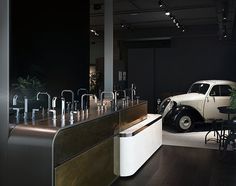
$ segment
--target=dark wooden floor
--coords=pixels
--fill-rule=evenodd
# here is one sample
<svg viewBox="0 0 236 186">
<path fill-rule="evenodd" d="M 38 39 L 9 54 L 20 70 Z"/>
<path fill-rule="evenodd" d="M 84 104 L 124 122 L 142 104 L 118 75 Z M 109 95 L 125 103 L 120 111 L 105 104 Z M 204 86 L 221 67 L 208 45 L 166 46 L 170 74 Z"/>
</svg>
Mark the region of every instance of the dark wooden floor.
<svg viewBox="0 0 236 186">
<path fill-rule="evenodd" d="M 134 176 L 126 178 L 120 178 L 114 182 L 112 186 L 144 186 L 148 185 L 155 186 L 236 186 L 236 152 L 228 152 L 223 156 L 219 151 L 215 150 L 204 149 L 184 147 L 166 146 L 162 146 L 141 168 Z"/>
</svg>

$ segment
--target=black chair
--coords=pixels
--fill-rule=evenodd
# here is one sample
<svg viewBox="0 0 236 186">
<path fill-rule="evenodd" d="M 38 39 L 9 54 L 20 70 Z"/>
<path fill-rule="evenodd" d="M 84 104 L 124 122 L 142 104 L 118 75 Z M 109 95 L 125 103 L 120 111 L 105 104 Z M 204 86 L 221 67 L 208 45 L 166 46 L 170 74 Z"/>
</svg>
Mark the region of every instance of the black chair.
<svg viewBox="0 0 236 186">
<path fill-rule="evenodd" d="M 227 136 L 225 137 L 224 144 L 224 152 L 227 151 L 228 145 L 230 145 L 232 141 L 232 146 L 234 150 L 235 149 L 236 151 L 235 146 L 236 148 L 236 141 L 235 143 L 236 137 L 236 121 L 234 120 L 230 120 L 232 121 L 228 121 L 225 125 L 225 126 L 229 132 Z"/>
<path fill-rule="evenodd" d="M 220 141 L 220 136 L 221 136 L 219 131 L 221 130 L 222 122 L 224 122 L 224 120 L 220 119 L 214 119 L 212 120 L 211 121 L 211 126 L 208 132 L 206 133 L 205 138 L 205 144 L 209 141 L 216 141 L 218 144 Z M 212 132 L 214 132 L 214 137 L 216 136 L 216 138 L 212 138 L 207 139 L 208 135 Z"/>
<path fill-rule="evenodd" d="M 227 146 L 229 145 L 231 141 L 235 140 L 236 122 L 232 121 L 230 117 L 231 114 L 236 114 L 236 109 L 232 109 L 231 107 L 227 106 L 221 106 L 223 107 L 218 107 L 219 112 L 222 113 L 226 114 L 228 115 L 228 119 L 222 124 L 220 135 L 220 141 L 219 150 L 221 150 L 222 146 L 224 151 L 227 150 Z M 228 131 L 228 134 L 226 134 L 226 131 Z M 235 145 L 235 142 L 234 143 Z"/>
</svg>

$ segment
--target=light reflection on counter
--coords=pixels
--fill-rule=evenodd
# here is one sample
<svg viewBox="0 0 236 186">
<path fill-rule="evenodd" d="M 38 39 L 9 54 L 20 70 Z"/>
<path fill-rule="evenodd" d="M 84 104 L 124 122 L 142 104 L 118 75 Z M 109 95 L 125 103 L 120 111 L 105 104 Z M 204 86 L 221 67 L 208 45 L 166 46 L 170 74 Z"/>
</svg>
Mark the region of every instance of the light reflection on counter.
<svg viewBox="0 0 236 186">
<path fill-rule="evenodd" d="M 76 124 L 81 124 L 88 121 L 92 120 L 98 117 L 102 117 L 110 114 L 113 112 L 117 112 L 122 109 L 127 109 L 143 102 L 144 101 L 138 101 L 140 102 L 134 101 L 130 101 L 129 103 L 124 106 L 121 102 L 117 105 L 119 106 L 114 109 L 110 107 L 107 108 L 106 111 L 99 110 L 98 111 L 96 107 L 92 107 L 88 110 L 87 114 L 80 112 L 74 117 L 72 121 L 70 119 L 69 113 L 67 113 L 64 120 L 61 119 L 61 115 L 57 115 L 56 118 L 57 119 L 52 119 L 52 117 L 48 117 L 42 118 L 44 117 L 37 117 L 40 119 L 30 120 L 32 119 L 25 120 L 27 119 L 19 120 L 16 118 L 11 118 L 11 123 L 13 124 L 20 125 L 22 124 L 26 126 L 39 126 L 40 128 L 44 126 L 44 127 L 57 128 L 57 129 L 66 127 L 66 128 Z"/>
</svg>

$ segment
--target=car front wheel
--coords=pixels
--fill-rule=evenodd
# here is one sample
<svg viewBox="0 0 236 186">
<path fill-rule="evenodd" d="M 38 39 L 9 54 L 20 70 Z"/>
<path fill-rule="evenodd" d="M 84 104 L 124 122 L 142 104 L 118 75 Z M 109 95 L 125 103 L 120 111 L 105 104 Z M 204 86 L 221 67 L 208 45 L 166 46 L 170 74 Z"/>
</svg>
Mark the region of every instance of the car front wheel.
<svg viewBox="0 0 236 186">
<path fill-rule="evenodd" d="M 177 127 L 179 131 L 186 131 L 190 130 L 193 126 L 193 122 L 190 114 L 186 113 L 182 113 L 176 118 L 175 122 Z"/>
</svg>

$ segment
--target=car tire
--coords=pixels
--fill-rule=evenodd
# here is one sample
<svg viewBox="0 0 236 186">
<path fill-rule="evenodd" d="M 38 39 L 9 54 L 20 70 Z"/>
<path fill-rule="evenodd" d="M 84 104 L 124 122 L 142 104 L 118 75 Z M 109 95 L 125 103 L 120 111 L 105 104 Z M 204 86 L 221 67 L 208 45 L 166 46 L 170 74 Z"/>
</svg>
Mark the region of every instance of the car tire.
<svg viewBox="0 0 236 186">
<path fill-rule="evenodd" d="M 175 120 L 175 124 L 178 130 L 178 131 L 183 132 L 192 130 L 194 125 L 193 124 L 193 117 L 191 116 L 192 115 L 186 112 L 183 112 L 181 113 L 177 116 Z"/>
</svg>

